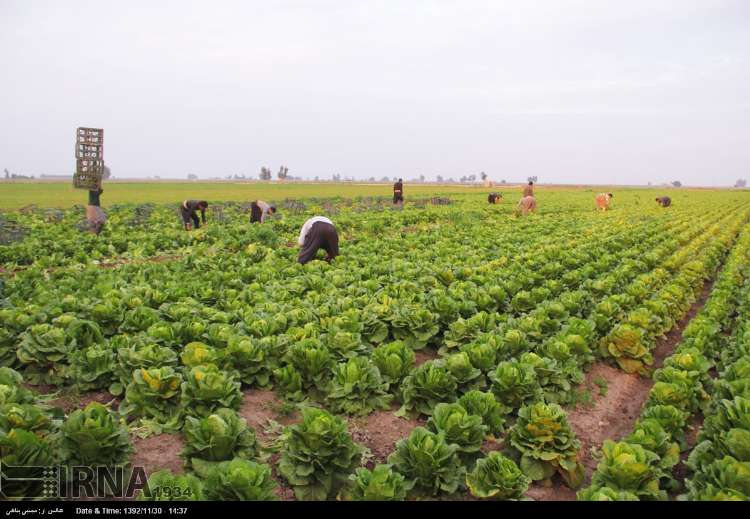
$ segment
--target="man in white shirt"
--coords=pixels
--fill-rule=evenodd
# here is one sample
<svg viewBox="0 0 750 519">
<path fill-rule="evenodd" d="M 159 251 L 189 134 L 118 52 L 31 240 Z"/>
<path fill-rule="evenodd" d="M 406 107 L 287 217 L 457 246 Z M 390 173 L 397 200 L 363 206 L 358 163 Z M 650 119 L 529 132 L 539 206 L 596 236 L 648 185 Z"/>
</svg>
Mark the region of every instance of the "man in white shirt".
<svg viewBox="0 0 750 519">
<path fill-rule="evenodd" d="M 258 200 L 251 203 L 251 217 L 250 222 L 253 223 L 257 222 L 264 223 L 269 214 L 270 215 L 275 214 L 276 208 L 261 200 Z"/>
<path fill-rule="evenodd" d="M 332 221 L 325 217 L 321 216 L 316 216 L 309 219 L 304 223 L 299 236 L 298 243 L 301 247 L 298 258 L 299 263 L 305 264 L 314 259 L 316 254 L 319 249 L 324 249 L 327 253 L 325 261 L 329 262 L 339 255 L 338 239 L 338 235 Z"/>
</svg>

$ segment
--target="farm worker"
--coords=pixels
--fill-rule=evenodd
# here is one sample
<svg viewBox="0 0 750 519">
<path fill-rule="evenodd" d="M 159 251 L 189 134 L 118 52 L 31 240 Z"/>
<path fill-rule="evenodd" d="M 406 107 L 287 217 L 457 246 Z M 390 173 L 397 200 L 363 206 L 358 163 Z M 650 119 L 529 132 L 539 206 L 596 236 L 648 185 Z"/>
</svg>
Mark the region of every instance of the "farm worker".
<svg viewBox="0 0 750 519">
<path fill-rule="evenodd" d="M 669 207 L 671 204 L 671 198 L 666 196 L 663 197 L 658 197 L 657 196 L 656 201 L 660 206 L 665 207 Z"/>
<path fill-rule="evenodd" d="M 393 187 L 393 204 L 402 203 L 404 202 L 403 195 L 403 183 L 400 177 Z"/>
<path fill-rule="evenodd" d="M 299 236 L 298 243 L 301 247 L 298 258 L 299 263 L 305 264 L 312 260 L 320 248 L 324 249 L 327 253 L 325 261 L 329 262 L 339 255 L 338 234 L 332 221 L 325 217 L 321 216 L 316 216 L 309 219 L 304 223 Z"/>
<path fill-rule="evenodd" d="M 610 202 L 613 195 L 612 193 L 602 193 L 596 196 L 596 203 L 597 209 L 600 209 L 604 211 L 608 210 L 610 207 Z"/>
<path fill-rule="evenodd" d="M 86 217 L 90 225 L 90 232 L 98 235 L 101 231 L 106 221 L 106 216 L 100 206 L 100 196 L 103 192 L 100 186 L 98 189 L 89 191 L 89 198 L 86 213 Z"/>
<path fill-rule="evenodd" d="M 534 196 L 533 189 L 533 181 L 529 181 L 527 185 L 524 187 L 523 192 L 523 197 L 527 197 L 531 196 L 532 197 Z"/>
<path fill-rule="evenodd" d="M 208 205 L 207 201 L 185 200 L 181 206 L 181 214 L 186 231 L 192 228 L 198 229 L 201 226 L 196 212 L 200 209 L 202 222 L 205 226 L 206 222 L 205 212 Z"/>
<path fill-rule="evenodd" d="M 251 203 L 251 217 L 250 222 L 253 223 L 257 222 L 264 223 L 268 215 L 276 214 L 276 208 L 261 200 L 258 200 Z"/>
<path fill-rule="evenodd" d="M 536 199 L 532 196 L 525 196 L 521 198 L 516 209 L 516 216 L 520 212 L 524 217 L 530 212 L 536 212 Z"/>
<path fill-rule="evenodd" d="M 488 203 L 492 204 L 496 204 L 502 201 L 502 194 L 496 193 L 490 193 L 488 196 Z"/>
</svg>

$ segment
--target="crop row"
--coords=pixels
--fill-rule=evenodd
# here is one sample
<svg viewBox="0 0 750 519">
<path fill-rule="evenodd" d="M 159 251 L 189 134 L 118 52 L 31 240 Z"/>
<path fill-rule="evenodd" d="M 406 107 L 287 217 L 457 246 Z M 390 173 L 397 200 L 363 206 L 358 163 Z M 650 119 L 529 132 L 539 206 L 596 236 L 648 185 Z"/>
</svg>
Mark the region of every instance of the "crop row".
<svg viewBox="0 0 750 519">
<path fill-rule="evenodd" d="M 684 331 L 683 339 L 675 351 L 654 374 L 654 385 L 633 432 L 620 442 L 605 442 L 599 467 L 594 475 L 591 487 L 579 493 L 579 499 L 604 500 L 667 499 L 666 490 L 679 490 L 679 484 L 672 476 L 673 469 L 688 446 L 685 437 L 690 417 L 700 411 L 707 415 L 706 424 L 699 436 L 700 443 L 691 454 L 686 465 L 697 474 L 687 481 L 688 493 L 685 497 L 690 500 L 747 499 L 750 474 L 745 467 L 750 460 L 744 452 L 750 432 L 745 388 L 749 387 L 748 346 L 745 337 L 750 271 L 750 233 L 746 228 L 722 270 L 705 305 Z M 709 374 L 716 365 L 720 371 L 715 381 Z M 724 333 L 734 328 L 731 339 Z"/>
</svg>

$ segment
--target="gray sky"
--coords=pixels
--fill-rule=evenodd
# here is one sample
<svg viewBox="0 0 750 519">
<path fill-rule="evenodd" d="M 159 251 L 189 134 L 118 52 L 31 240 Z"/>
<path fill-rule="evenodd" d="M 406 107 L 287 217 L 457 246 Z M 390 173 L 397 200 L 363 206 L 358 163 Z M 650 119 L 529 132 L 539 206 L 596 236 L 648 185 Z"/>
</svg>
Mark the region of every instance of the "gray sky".
<svg viewBox="0 0 750 519">
<path fill-rule="evenodd" d="M 750 0 L 711 0 L 389 1 L 325 0 L 205 1 L 82 1 L 0 0 L 0 168 L 28 174 L 73 172 L 74 130 L 79 125 L 105 128 L 105 159 L 116 177 L 150 176 L 184 178 L 190 172 L 206 177 L 238 173 L 256 176 L 261 166 L 287 165 L 294 176 L 330 178 L 332 172 L 348 176 L 455 177 L 485 171 L 495 180 L 515 181 L 536 174 L 541 182 L 644 183 L 678 179 L 692 185 L 725 185 L 750 175 Z"/>
</svg>

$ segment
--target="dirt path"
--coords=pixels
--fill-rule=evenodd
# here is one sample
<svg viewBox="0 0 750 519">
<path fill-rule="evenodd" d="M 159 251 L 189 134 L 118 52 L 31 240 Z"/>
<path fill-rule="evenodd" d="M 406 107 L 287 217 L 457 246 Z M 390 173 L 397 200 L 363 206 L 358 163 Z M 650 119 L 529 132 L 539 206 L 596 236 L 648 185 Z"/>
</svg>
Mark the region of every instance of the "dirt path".
<svg viewBox="0 0 750 519">
<path fill-rule="evenodd" d="M 182 460 L 179 455 L 184 445 L 181 435 L 173 434 L 159 434 L 150 436 L 144 439 L 136 436 L 132 437 L 135 450 L 132 460 L 133 466 L 140 466 L 144 468 L 145 472 L 149 475 L 154 472 L 163 469 L 168 469 L 177 474 L 184 473 Z"/>
<path fill-rule="evenodd" d="M 598 463 L 594 456 L 606 439 L 617 441 L 631 433 L 653 384 L 651 379 L 628 373 L 599 361 L 589 371 L 579 389 L 588 389 L 594 397 L 592 405 L 586 407 L 580 406 L 568 411 L 568 422 L 581 443 L 581 461 L 585 468 L 586 477 L 584 487 L 590 485 L 591 477 Z M 654 369 L 661 367 L 664 361 L 681 341 L 683 330 L 704 305 L 713 287 L 713 282 L 705 284 L 696 301 L 685 315 L 664 338 L 660 339 L 653 351 L 654 359 Z M 576 500 L 575 492 L 555 478 L 553 485 L 549 487 L 534 484 L 526 494 L 536 500 Z M 606 394 L 600 395 L 598 386 L 594 381 L 606 380 Z"/>
</svg>

